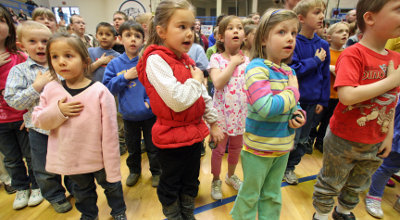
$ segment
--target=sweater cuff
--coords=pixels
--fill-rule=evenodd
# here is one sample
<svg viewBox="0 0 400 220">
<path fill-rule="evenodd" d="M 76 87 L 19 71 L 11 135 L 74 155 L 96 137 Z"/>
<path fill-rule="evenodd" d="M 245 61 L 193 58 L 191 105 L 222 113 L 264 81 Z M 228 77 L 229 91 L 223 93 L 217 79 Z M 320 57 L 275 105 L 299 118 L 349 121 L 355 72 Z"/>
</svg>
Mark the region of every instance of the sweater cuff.
<svg viewBox="0 0 400 220">
<path fill-rule="evenodd" d="M 295 97 L 296 103 L 299 101 L 300 95 L 299 91 L 296 87 L 288 86 L 286 87 L 285 88 L 285 89 L 290 90 L 293 92 Z"/>
</svg>

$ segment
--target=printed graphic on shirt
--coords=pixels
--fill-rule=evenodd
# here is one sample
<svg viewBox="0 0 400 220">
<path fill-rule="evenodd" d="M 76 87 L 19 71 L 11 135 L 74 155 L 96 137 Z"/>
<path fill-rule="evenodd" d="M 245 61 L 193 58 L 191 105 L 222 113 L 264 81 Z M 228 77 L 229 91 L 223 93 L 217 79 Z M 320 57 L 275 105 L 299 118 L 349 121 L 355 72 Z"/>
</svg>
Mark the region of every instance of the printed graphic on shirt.
<svg viewBox="0 0 400 220">
<path fill-rule="evenodd" d="M 357 124 L 360 126 L 367 126 L 368 122 L 375 123 L 381 126 L 381 133 L 387 133 L 389 129 L 389 124 L 395 112 L 394 108 L 390 107 L 388 113 L 387 110 L 389 105 L 395 105 L 397 97 L 397 92 L 392 90 L 387 92 L 386 93 L 367 101 L 353 105 L 347 106 L 343 111 L 343 113 L 350 111 L 356 110 L 360 112 L 361 117 L 357 119 Z M 362 81 L 369 80 L 376 82 L 376 80 L 380 80 L 385 78 L 387 74 L 387 66 L 388 65 L 384 64 L 379 66 L 379 68 L 374 67 L 370 66 L 366 66 L 362 76 Z"/>
<path fill-rule="evenodd" d="M 134 88 L 136 86 L 136 82 L 133 80 L 129 81 L 129 82 L 127 86 L 129 88 Z M 117 72 L 117 76 L 122 75 L 120 74 L 124 74 L 128 71 L 126 70 L 124 70 L 122 71 L 118 73 Z"/>
</svg>

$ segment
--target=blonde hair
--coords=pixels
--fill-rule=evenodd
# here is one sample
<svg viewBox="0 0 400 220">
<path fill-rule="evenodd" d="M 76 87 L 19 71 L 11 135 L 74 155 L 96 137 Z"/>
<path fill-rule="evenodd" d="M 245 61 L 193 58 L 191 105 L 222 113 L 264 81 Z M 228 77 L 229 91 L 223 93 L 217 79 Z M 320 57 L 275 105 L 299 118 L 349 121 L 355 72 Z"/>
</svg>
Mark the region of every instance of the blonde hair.
<svg viewBox="0 0 400 220">
<path fill-rule="evenodd" d="M 35 21 L 25 21 L 18 25 L 16 33 L 17 33 L 17 38 L 19 42 L 21 42 L 23 37 L 25 36 L 27 31 L 38 30 L 42 30 L 49 33 L 49 38 L 52 34 L 51 30 L 46 26 L 45 25 Z"/>
<path fill-rule="evenodd" d="M 301 15 L 305 17 L 306 17 L 308 12 L 314 8 L 320 6 L 321 6 L 324 8 L 326 8 L 326 5 L 324 1 L 322 0 L 302 0 L 294 7 L 293 11 L 298 15 Z"/>
<path fill-rule="evenodd" d="M 241 23 L 243 25 L 242 21 L 239 17 L 232 15 L 228 16 L 227 16 L 222 19 L 218 26 L 219 30 L 218 28 L 219 39 L 216 41 L 216 45 L 219 52 L 220 53 L 224 52 L 225 50 L 224 42 L 221 41 L 222 38 L 223 40 L 225 33 L 225 32 L 230 22 L 235 19 L 238 19 Z"/>
<path fill-rule="evenodd" d="M 89 78 L 90 68 L 90 57 L 87 49 L 82 40 L 76 36 L 63 32 L 61 32 L 53 35 L 50 39 L 47 44 L 46 51 L 46 55 L 48 62 L 49 70 L 52 75 L 57 79 L 58 78 L 54 68 L 51 61 L 51 56 L 50 52 L 52 44 L 58 41 L 64 41 L 70 46 L 79 54 L 81 58 L 83 63 L 85 64 L 84 75 Z"/>
<path fill-rule="evenodd" d="M 37 7 L 39 8 L 35 8 L 32 14 L 32 20 L 36 20 L 37 17 L 41 16 L 45 16 L 49 18 L 54 19 L 56 22 L 56 18 L 54 14 L 50 9 L 42 7 Z"/>
<path fill-rule="evenodd" d="M 298 19 L 297 21 L 297 15 L 293 11 L 284 9 L 269 9 L 264 13 L 256 30 L 255 35 L 253 47 L 251 49 L 251 59 L 258 58 L 267 59 L 267 55 L 266 53 L 265 46 L 262 45 L 264 40 L 268 39 L 271 29 L 281 22 L 287 20 L 296 19 L 299 27 Z M 285 62 L 291 59 L 291 57 L 287 58 L 281 62 Z"/>
<path fill-rule="evenodd" d="M 342 24 L 348 27 L 348 29 L 350 25 L 346 22 L 340 21 L 342 22 L 338 22 L 331 25 L 330 26 L 327 30 L 327 35 L 332 35 L 340 24 Z"/>
<path fill-rule="evenodd" d="M 150 22 L 150 21 L 153 16 L 153 14 L 149 12 L 147 13 L 143 13 L 138 15 L 135 19 L 136 22 L 142 25 L 142 24 L 146 24 Z"/>
<path fill-rule="evenodd" d="M 153 44 L 159 45 L 163 45 L 163 41 L 158 34 L 156 30 L 156 26 L 160 26 L 165 29 L 167 29 L 168 24 L 175 11 L 179 9 L 183 9 L 190 10 L 195 14 L 194 7 L 192 4 L 185 0 L 164 0 L 159 3 L 159 4 L 156 9 L 155 14 L 149 25 L 149 37 L 147 42 L 145 46 L 142 51 L 143 52 L 149 46 Z"/>
</svg>

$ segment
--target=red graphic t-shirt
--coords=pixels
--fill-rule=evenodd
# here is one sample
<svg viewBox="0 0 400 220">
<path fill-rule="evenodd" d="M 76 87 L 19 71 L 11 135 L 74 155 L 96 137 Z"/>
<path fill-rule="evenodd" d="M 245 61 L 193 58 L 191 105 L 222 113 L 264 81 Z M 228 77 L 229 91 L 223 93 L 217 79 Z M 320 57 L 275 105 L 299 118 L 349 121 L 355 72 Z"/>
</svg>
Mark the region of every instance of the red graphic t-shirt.
<svg viewBox="0 0 400 220">
<path fill-rule="evenodd" d="M 367 144 L 374 144 L 382 142 L 386 136 L 389 128 L 389 124 L 395 112 L 395 108 L 397 101 L 397 95 L 399 91 L 399 86 L 379 96 L 369 100 L 349 106 L 343 105 L 340 100 L 330 121 L 330 126 L 332 133 L 344 139 L 355 142 Z M 400 59 L 400 53 L 389 51 L 387 55 L 379 54 L 358 43 L 344 50 L 337 61 L 336 68 L 337 75 L 334 86 L 335 88 L 343 86 L 355 86 L 370 84 L 386 78 L 389 61 L 393 60 L 395 68 L 399 65 Z"/>
</svg>

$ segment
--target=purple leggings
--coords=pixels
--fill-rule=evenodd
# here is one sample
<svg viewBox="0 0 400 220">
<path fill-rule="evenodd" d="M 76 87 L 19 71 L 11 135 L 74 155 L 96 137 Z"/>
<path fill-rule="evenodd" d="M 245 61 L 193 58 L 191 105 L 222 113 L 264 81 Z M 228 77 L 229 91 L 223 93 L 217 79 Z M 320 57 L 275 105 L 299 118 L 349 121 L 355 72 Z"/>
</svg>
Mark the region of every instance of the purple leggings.
<svg viewBox="0 0 400 220">
<path fill-rule="evenodd" d="M 243 135 L 231 136 L 226 135 L 228 134 L 224 134 L 225 136 L 224 138 L 217 146 L 212 152 L 211 163 L 211 171 L 214 176 L 219 176 L 221 171 L 221 166 L 222 158 L 225 152 L 226 146 L 229 139 L 228 154 L 228 164 L 236 165 L 238 162 L 243 144 Z"/>
</svg>

